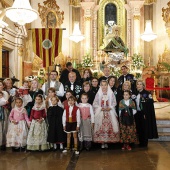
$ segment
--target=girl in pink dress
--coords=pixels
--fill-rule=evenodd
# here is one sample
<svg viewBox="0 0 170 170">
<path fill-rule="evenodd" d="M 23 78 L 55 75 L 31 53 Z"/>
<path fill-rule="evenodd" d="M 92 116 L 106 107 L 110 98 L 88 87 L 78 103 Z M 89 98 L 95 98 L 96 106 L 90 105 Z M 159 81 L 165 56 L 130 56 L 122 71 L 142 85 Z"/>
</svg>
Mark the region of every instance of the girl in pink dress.
<svg viewBox="0 0 170 170">
<path fill-rule="evenodd" d="M 15 101 L 15 106 L 11 111 L 9 117 L 10 123 L 8 128 L 7 137 L 7 141 L 6 146 L 9 147 L 14 147 L 18 148 L 21 147 L 25 147 L 26 145 L 27 138 L 28 132 L 28 128 L 30 125 L 30 123 L 29 118 L 28 118 L 26 109 L 23 106 L 23 100 L 20 98 L 16 98 Z"/>
<path fill-rule="evenodd" d="M 84 145 L 86 150 L 90 150 L 91 146 L 92 138 L 92 130 L 94 127 L 94 116 L 93 109 L 91 104 L 87 103 L 88 101 L 88 94 L 84 93 L 81 95 L 81 99 L 82 103 L 79 103 L 78 108 L 79 106 L 81 118 L 80 133 L 80 138 L 79 136 L 80 144 L 80 150 L 84 149 L 83 148 L 83 143 L 84 141 Z"/>
<path fill-rule="evenodd" d="M 32 109 L 30 118 L 31 124 L 28 136 L 27 143 L 27 150 L 37 150 L 41 151 L 49 149 L 49 145 L 47 143 L 47 125 L 45 121 L 46 116 L 46 112 L 45 105 L 43 101 L 43 96 L 39 94 L 38 94 L 35 99 L 35 104 Z"/>
<path fill-rule="evenodd" d="M 112 143 L 119 142 L 120 139 L 119 134 L 119 125 L 117 119 L 117 115 L 115 110 L 116 102 L 115 96 L 112 91 L 110 87 L 108 85 L 107 81 L 103 80 L 102 80 L 100 84 L 100 86 L 99 90 L 96 95 L 93 104 L 95 117 L 94 118 L 95 122 L 94 131 L 94 142 L 99 143 L 101 143 L 101 149 L 108 148 L 107 142 L 108 143 Z"/>
</svg>

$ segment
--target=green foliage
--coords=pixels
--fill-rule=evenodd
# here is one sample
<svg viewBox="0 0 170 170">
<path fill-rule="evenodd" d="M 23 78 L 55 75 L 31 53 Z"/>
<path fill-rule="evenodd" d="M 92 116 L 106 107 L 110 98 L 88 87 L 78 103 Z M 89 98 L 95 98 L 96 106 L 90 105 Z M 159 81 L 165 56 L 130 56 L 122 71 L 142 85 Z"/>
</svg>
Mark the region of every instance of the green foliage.
<svg viewBox="0 0 170 170">
<path fill-rule="evenodd" d="M 170 71 L 170 64 L 166 63 L 167 62 L 162 62 L 161 64 L 169 73 Z"/>
</svg>

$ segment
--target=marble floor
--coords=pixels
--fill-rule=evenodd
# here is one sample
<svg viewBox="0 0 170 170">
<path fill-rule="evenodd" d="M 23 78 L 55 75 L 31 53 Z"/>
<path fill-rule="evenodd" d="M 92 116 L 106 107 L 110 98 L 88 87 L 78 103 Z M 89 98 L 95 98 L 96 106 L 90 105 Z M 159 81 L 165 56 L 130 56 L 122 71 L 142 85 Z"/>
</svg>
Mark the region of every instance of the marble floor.
<svg viewBox="0 0 170 170">
<path fill-rule="evenodd" d="M 64 154 L 59 151 L 53 152 L 13 152 L 9 149 L 6 151 L 0 151 L 0 170 L 74 170 L 72 169 L 79 170 L 170 170 L 170 142 L 149 142 L 148 149 L 140 148 L 136 147 L 131 151 L 121 151 L 120 146 L 118 145 L 111 145 L 108 150 L 102 150 L 98 147 L 96 147 L 92 150 L 90 152 L 86 151 L 82 151 L 80 155 L 77 156 L 70 152 L 71 153 Z"/>
</svg>

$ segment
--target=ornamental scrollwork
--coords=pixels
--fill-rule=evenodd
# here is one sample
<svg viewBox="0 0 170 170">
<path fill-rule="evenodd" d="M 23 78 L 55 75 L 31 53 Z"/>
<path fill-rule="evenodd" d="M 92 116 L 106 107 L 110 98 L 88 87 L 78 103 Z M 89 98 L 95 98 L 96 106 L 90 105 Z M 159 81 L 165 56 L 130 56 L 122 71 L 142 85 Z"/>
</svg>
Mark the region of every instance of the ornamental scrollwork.
<svg viewBox="0 0 170 170">
<path fill-rule="evenodd" d="M 162 8 L 162 14 L 163 20 L 164 20 L 166 24 L 164 25 L 169 26 L 170 22 L 170 2 L 167 3 L 168 7 L 169 8 Z"/>
<path fill-rule="evenodd" d="M 60 11 L 60 7 L 57 5 L 56 0 L 47 0 L 43 2 L 44 6 L 42 6 L 39 2 L 38 5 L 38 9 L 39 15 L 42 21 L 41 20 L 42 26 L 43 26 L 47 28 L 60 28 L 60 27 L 64 20 L 64 11 Z"/>
</svg>

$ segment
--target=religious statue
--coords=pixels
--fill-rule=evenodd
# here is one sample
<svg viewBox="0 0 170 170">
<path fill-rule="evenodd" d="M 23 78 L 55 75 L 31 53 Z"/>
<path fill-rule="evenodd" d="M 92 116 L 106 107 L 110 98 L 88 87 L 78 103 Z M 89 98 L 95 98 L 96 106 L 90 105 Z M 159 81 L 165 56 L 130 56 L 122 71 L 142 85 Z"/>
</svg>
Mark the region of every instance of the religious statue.
<svg viewBox="0 0 170 170">
<path fill-rule="evenodd" d="M 126 57 L 128 53 L 128 49 L 125 45 L 123 41 L 119 35 L 120 35 L 120 27 L 116 25 L 114 25 L 113 28 L 113 35 L 111 39 L 104 49 L 103 50 L 103 51 L 108 52 L 123 52 L 125 55 Z M 107 39 L 107 36 L 106 37 Z"/>
</svg>

